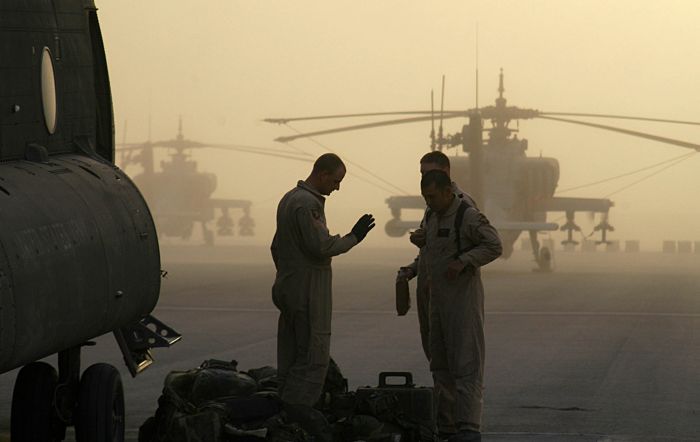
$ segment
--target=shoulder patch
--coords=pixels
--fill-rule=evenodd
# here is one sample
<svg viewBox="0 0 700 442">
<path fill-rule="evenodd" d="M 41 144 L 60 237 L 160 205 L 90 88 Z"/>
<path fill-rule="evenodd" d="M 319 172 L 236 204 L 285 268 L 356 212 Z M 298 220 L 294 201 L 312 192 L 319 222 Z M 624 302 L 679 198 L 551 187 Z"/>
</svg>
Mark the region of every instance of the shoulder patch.
<svg viewBox="0 0 700 442">
<path fill-rule="evenodd" d="M 487 218 L 483 213 L 479 212 L 478 211 L 477 217 L 478 223 L 481 224 L 486 224 L 486 225 L 490 224 L 489 220 Z"/>
</svg>

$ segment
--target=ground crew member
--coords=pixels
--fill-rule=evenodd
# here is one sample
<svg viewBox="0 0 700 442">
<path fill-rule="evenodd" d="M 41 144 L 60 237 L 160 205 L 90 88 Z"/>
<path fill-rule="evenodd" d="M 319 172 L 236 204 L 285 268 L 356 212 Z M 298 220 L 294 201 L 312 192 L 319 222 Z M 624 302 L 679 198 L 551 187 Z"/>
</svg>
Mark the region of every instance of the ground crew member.
<svg viewBox="0 0 700 442">
<path fill-rule="evenodd" d="M 417 275 L 416 305 L 422 346 L 427 359 L 430 360 L 429 337 L 429 293 L 428 293 L 426 272 L 421 264 L 420 251 L 415 260 L 407 266 L 400 269 L 399 274 L 397 278 L 411 279 Z M 431 151 L 423 156 L 420 161 L 420 173 L 423 175 L 431 170 L 442 170 L 450 177 L 450 162 L 448 157 L 442 151 Z M 453 180 L 452 185 L 453 191 L 458 198 L 462 199 L 473 207 L 477 207 L 476 203 L 470 195 L 460 189 Z M 422 224 L 420 228 L 412 233 L 410 238 L 411 242 L 421 248 L 425 241 L 424 230 Z"/>
<path fill-rule="evenodd" d="M 280 399 L 287 404 L 312 407 L 319 399 L 330 360 L 329 348 L 330 344 L 332 296 L 331 269 L 331 257 L 344 253 L 362 241 L 375 224 L 372 215 L 366 214 L 359 219 L 348 235 L 329 235 L 324 212 L 325 197 L 338 190 L 346 172 L 345 165 L 336 154 L 324 154 L 317 159 L 310 175 L 305 181 L 301 181 L 281 199 L 277 211 L 277 228 L 271 247 L 272 256 L 277 270 L 275 282 L 272 291 L 273 302 L 280 311 L 277 348 L 279 388 Z"/>
<path fill-rule="evenodd" d="M 484 292 L 480 274 L 480 267 L 496 259 L 502 252 L 501 242 L 497 232 L 484 215 L 455 196 L 450 178 L 444 171 L 434 170 L 424 174 L 421 181 L 421 191 L 428 207 L 423 222 L 425 233 L 425 244 L 420 254 L 427 274 L 430 296 L 430 368 L 433 375 L 436 398 L 438 431 L 451 442 L 462 441 L 480 441 L 481 419 L 483 400 L 483 378 L 485 351 L 484 334 Z"/>
</svg>

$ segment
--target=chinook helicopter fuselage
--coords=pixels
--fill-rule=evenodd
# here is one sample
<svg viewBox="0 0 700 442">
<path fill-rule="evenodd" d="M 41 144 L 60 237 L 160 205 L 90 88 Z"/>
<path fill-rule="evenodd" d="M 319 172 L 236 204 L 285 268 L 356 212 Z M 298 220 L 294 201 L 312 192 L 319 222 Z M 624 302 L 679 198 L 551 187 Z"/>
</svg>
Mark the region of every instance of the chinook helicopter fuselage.
<svg viewBox="0 0 700 442">
<path fill-rule="evenodd" d="M 133 376 L 151 364 L 150 347 L 175 343 L 180 336 L 149 315 L 158 301 L 161 275 L 158 239 L 148 206 L 134 183 L 114 163 L 113 113 L 107 66 L 95 4 L 90 0 L 4 0 L 0 7 L 0 221 L 0 374 L 22 366 L 17 376 L 12 403 L 11 436 L 12 442 L 63 440 L 66 427 L 75 425 L 78 441 L 121 441 L 124 436 L 124 401 L 119 372 L 108 364 L 94 364 L 81 375 L 80 352 L 94 337 L 113 332 Z M 51 364 L 36 361 L 58 353 L 58 371 Z"/>
</svg>

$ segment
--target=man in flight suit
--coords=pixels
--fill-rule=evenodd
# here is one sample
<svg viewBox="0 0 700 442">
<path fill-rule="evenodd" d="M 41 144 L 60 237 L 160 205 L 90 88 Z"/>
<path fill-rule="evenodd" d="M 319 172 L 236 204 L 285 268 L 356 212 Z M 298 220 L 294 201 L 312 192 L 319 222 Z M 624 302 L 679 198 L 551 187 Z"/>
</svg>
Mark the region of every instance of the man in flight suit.
<svg viewBox="0 0 700 442">
<path fill-rule="evenodd" d="M 427 273 L 421 260 L 420 250 L 418 255 L 412 263 L 405 267 L 401 268 L 397 277 L 410 280 L 417 275 L 416 304 L 422 346 L 427 359 L 430 360 L 429 335 L 429 295 L 427 283 Z M 431 151 L 423 156 L 420 161 L 420 173 L 423 175 L 432 170 L 439 170 L 444 171 L 450 177 L 450 162 L 448 157 L 442 151 Z M 477 208 L 476 202 L 470 195 L 460 189 L 453 180 L 452 185 L 454 194 L 471 206 Z M 421 249 L 425 242 L 425 232 L 421 223 L 421 228 L 411 233 L 410 239 L 413 244 Z"/>
<path fill-rule="evenodd" d="M 344 253 L 362 241 L 375 224 L 372 215 L 364 214 L 346 236 L 329 235 L 324 210 L 325 197 L 339 189 L 346 172 L 345 165 L 336 154 L 324 154 L 317 159 L 307 180 L 301 181 L 281 199 L 277 211 L 277 228 L 271 247 L 272 255 L 277 271 L 272 293 L 273 301 L 280 311 L 277 348 L 279 391 L 280 397 L 285 404 L 304 407 L 312 407 L 320 397 L 330 358 L 331 311 L 332 307 L 331 257 Z"/>
<path fill-rule="evenodd" d="M 438 431 L 451 442 L 464 441 L 480 441 L 481 419 L 483 403 L 483 378 L 485 351 L 484 334 L 484 292 L 479 268 L 502 255 L 502 246 L 498 233 L 481 212 L 455 196 L 450 178 L 444 171 L 434 170 L 424 174 L 421 181 L 421 191 L 428 207 L 422 223 L 425 230 L 425 242 L 421 255 L 427 275 L 430 298 L 430 367 L 434 379 L 436 399 Z"/>
</svg>

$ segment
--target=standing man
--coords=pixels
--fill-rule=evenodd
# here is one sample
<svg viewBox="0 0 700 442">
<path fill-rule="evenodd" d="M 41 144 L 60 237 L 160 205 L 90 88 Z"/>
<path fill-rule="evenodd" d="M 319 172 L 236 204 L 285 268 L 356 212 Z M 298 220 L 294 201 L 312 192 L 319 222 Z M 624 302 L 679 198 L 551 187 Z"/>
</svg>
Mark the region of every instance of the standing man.
<svg viewBox="0 0 700 442">
<path fill-rule="evenodd" d="M 423 175 L 432 170 L 441 170 L 446 173 L 450 178 L 451 174 L 451 167 L 449 157 L 441 151 L 431 151 L 423 156 L 420 161 L 420 173 Z M 464 200 L 473 207 L 478 208 L 478 207 L 474 199 L 467 193 L 461 190 L 453 180 L 451 183 L 453 191 L 457 197 Z"/>
<path fill-rule="evenodd" d="M 348 235 L 329 235 L 324 212 L 325 197 L 338 190 L 346 172 L 345 165 L 337 155 L 328 153 L 321 156 L 315 161 L 312 172 L 305 181 L 301 181 L 281 199 L 277 211 L 277 229 L 270 249 L 277 271 L 272 293 L 273 301 L 280 311 L 277 348 L 279 391 L 280 397 L 287 406 L 310 407 L 316 403 L 320 396 L 331 356 L 329 352 L 331 328 L 332 293 L 331 258 L 346 252 L 363 240 L 375 224 L 372 215 L 366 214 L 359 219 Z"/>
<path fill-rule="evenodd" d="M 429 335 L 430 331 L 429 326 L 429 318 L 430 314 L 429 305 L 430 299 L 428 289 L 426 271 L 421 260 L 420 250 L 418 255 L 412 263 L 405 267 L 401 268 L 397 278 L 409 280 L 417 276 L 416 305 L 418 317 L 421 342 L 426 358 L 430 361 Z M 431 151 L 423 156 L 420 161 L 420 173 L 423 175 L 432 170 L 440 170 L 450 176 L 450 160 L 442 151 Z M 472 207 L 477 208 L 476 202 L 470 195 L 460 189 L 453 180 L 451 183 L 454 194 Z M 421 249 L 425 243 L 425 233 L 422 222 L 421 227 L 416 231 L 411 233 L 410 239 L 412 243 Z"/>
<path fill-rule="evenodd" d="M 501 241 L 496 230 L 482 213 L 455 196 L 450 178 L 443 170 L 433 170 L 424 174 L 421 181 L 421 191 L 428 207 L 423 222 L 425 233 L 425 242 L 421 254 L 427 274 L 430 297 L 430 367 L 434 380 L 436 397 L 438 430 L 449 442 L 481 441 L 481 419 L 483 403 L 483 377 L 485 353 L 484 330 L 484 292 L 480 274 L 480 267 L 496 259 L 502 252 Z"/>
</svg>

